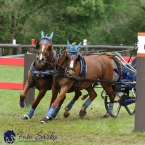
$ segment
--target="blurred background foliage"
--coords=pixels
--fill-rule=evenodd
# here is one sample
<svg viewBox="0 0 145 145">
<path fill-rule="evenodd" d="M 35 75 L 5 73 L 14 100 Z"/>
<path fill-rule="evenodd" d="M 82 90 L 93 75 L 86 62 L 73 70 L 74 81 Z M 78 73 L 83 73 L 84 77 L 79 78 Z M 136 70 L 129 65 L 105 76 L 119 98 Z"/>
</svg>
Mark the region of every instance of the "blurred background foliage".
<svg viewBox="0 0 145 145">
<path fill-rule="evenodd" d="M 54 30 L 54 35 L 53 44 L 66 44 L 67 40 L 71 41 L 69 42 L 75 41 L 79 43 L 81 41 L 85 38 L 87 38 L 89 44 L 115 44 L 134 45 L 137 41 L 137 33 L 145 31 L 145 0 L 72 0 L 41 0 L 37 1 L 31 0 L 28 1 L 24 0 L 0 0 L 0 43 L 11 43 L 14 38 L 16 39 L 18 44 L 31 44 L 31 39 L 34 38 L 39 41 L 40 37 L 40 32 L 43 30 L 45 34 L 51 35 L 49 34 Z"/>
</svg>

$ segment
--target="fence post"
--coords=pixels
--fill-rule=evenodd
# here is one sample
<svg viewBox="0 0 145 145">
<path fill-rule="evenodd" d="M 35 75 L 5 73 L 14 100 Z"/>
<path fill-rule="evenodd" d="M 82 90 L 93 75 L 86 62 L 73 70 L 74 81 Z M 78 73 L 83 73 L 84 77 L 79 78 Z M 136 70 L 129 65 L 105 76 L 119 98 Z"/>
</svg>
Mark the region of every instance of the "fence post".
<svg viewBox="0 0 145 145">
<path fill-rule="evenodd" d="M 33 47 L 29 47 L 29 53 L 33 53 L 34 49 Z"/>
<path fill-rule="evenodd" d="M 85 54 L 88 54 L 89 53 L 88 48 L 87 46 L 84 46 L 85 50 L 84 49 Z"/>
<path fill-rule="evenodd" d="M 17 54 L 22 54 L 22 49 L 21 45 L 18 45 L 17 50 Z"/>
<path fill-rule="evenodd" d="M 30 68 L 31 63 L 33 62 L 36 57 L 36 54 L 28 53 L 29 54 L 25 54 L 24 57 L 24 86 L 27 79 L 28 75 L 28 72 Z M 26 105 L 31 105 L 33 102 L 35 98 L 35 88 L 31 88 L 26 95 L 25 101 Z"/>
<path fill-rule="evenodd" d="M 135 126 L 134 131 L 138 131 L 142 132 L 145 131 L 145 95 L 144 97 L 145 93 L 145 66 L 144 68 L 145 60 L 145 32 L 139 32 L 138 35 L 138 44 L 137 61 L 137 81 L 136 98 L 135 115 Z"/>
</svg>

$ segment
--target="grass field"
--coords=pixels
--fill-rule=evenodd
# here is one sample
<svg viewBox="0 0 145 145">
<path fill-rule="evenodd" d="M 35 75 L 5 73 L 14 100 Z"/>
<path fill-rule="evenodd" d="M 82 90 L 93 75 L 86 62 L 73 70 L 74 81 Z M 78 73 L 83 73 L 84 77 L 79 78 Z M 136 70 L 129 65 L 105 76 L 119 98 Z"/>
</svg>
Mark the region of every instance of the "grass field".
<svg viewBox="0 0 145 145">
<path fill-rule="evenodd" d="M 106 111 L 104 105 L 104 100 L 100 97 L 100 93 L 102 89 L 98 89 L 98 96 L 87 110 L 87 114 L 84 119 L 79 118 L 78 114 L 80 110 L 81 106 L 84 102 L 81 98 L 75 104 L 70 112 L 71 114 L 69 118 L 64 119 L 63 114 L 64 108 L 71 99 L 73 97 L 74 93 L 67 94 L 67 98 L 64 103 L 57 117 L 52 121 L 45 124 L 40 124 L 39 120 L 46 114 L 49 105 L 49 101 L 51 96 L 51 91 L 47 92 L 47 93 L 38 106 L 32 119 L 27 121 L 20 120 L 22 116 L 28 113 L 30 106 L 28 106 L 23 109 L 19 108 L 18 104 L 19 100 L 19 96 L 21 91 L 17 90 L 0 90 L 0 145 L 7 145 L 4 141 L 4 133 L 8 130 L 13 130 L 16 135 L 14 145 L 37 145 L 41 144 L 48 145 L 48 144 L 53 145 L 104 145 L 108 144 L 113 145 L 133 145 L 131 144 L 140 145 L 145 145 L 145 132 L 142 133 L 138 132 L 133 132 L 134 128 L 134 116 L 129 116 L 123 107 L 118 117 L 114 119 L 115 118 L 102 119 L 102 117 Z M 18 67 L 0 66 L 0 81 L 11 82 L 23 82 L 23 67 Z M 48 137 L 58 137 L 54 141 Z M 38 91 L 36 89 L 35 94 L 37 95 Z M 87 93 L 83 90 L 83 94 Z"/>
</svg>

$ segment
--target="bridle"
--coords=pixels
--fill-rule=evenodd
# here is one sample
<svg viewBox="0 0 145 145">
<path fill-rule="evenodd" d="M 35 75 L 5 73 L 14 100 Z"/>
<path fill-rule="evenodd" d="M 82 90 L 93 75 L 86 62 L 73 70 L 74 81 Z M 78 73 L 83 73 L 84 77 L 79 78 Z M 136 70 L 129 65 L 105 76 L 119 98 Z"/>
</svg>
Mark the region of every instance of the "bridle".
<svg viewBox="0 0 145 145">
<path fill-rule="evenodd" d="M 62 74 L 70 78 L 71 77 L 73 76 L 67 72 L 70 70 L 75 71 L 75 69 L 78 63 L 78 60 L 76 64 L 75 62 L 75 66 L 74 64 L 71 64 L 69 67 L 66 62 L 67 62 L 67 57 L 72 61 L 74 62 L 77 58 L 78 59 L 80 53 L 77 51 L 66 51 L 65 54 L 64 61 L 64 65 L 61 65 L 59 62 L 60 58 L 58 59 L 56 69 L 55 68 L 56 73 L 60 75 L 61 74 Z M 60 71 L 57 71 L 57 67 L 59 66 L 64 70 Z"/>
<path fill-rule="evenodd" d="M 38 62 L 39 60 L 38 56 L 41 54 L 44 56 L 44 59 L 40 60 L 40 63 L 41 62 L 45 63 L 50 54 L 50 52 L 47 53 L 42 51 L 38 51 L 40 52 L 37 52 L 37 60 Z"/>
<path fill-rule="evenodd" d="M 42 46 L 42 50 L 37 52 L 36 61 L 36 63 L 41 63 L 43 65 L 46 63 L 51 63 L 47 61 L 48 56 L 49 58 L 50 52 L 51 51 L 46 52 L 48 53 L 44 52 L 44 49 L 48 43 L 52 43 L 50 39 L 47 37 L 43 37 L 40 42 L 39 45 L 39 47 L 41 42 Z M 53 45 L 49 46 L 49 47 L 53 47 L 51 46 Z M 39 57 L 40 55 L 40 59 Z M 42 57 L 43 56 L 45 57 Z"/>
</svg>

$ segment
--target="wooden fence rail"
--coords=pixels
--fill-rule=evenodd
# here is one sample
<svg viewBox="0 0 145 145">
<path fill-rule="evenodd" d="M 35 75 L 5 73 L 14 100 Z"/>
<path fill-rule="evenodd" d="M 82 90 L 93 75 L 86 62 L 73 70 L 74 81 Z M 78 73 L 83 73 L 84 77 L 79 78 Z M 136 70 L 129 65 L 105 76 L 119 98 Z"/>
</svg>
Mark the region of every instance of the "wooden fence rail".
<svg viewBox="0 0 145 145">
<path fill-rule="evenodd" d="M 81 45 L 82 49 L 86 54 L 93 50 L 108 51 L 116 50 L 117 51 L 124 51 L 124 53 L 121 54 L 123 55 L 129 55 L 129 52 L 127 52 L 135 47 L 133 46 L 119 46 L 103 45 L 89 45 L 83 46 L 82 44 L 82 47 Z M 32 53 L 34 52 L 34 48 L 37 46 L 33 45 L 28 45 L 14 44 L 16 45 L 12 44 L 0 44 L 0 56 L 2 56 L 3 49 L 7 48 L 10 49 L 16 49 L 17 53 L 18 54 L 22 54 L 22 49 L 26 49 L 30 52 L 28 53 Z M 67 48 L 66 47 L 68 46 L 66 45 L 61 44 L 55 45 L 54 43 L 53 47 L 57 49 Z M 129 50 L 125 52 L 126 51 L 123 50 Z"/>
</svg>

